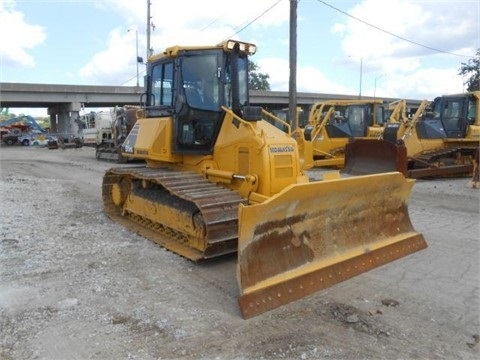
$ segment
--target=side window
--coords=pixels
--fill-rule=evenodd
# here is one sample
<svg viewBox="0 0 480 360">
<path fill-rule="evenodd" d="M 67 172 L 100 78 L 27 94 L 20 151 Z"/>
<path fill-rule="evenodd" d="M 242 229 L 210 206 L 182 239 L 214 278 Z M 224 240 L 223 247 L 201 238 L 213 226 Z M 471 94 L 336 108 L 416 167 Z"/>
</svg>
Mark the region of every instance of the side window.
<svg viewBox="0 0 480 360">
<path fill-rule="evenodd" d="M 247 105 L 249 100 L 248 97 L 248 62 L 247 58 L 243 57 L 239 57 L 237 62 L 238 72 L 239 94 L 239 100 L 241 105 Z M 228 107 L 232 107 L 232 67 L 231 60 L 227 59 L 224 70 L 224 104 Z"/>
<path fill-rule="evenodd" d="M 172 106 L 173 96 L 173 62 L 159 64 L 154 66 L 152 70 L 152 87 L 151 92 L 153 97 L 151 101 L 153 106 Z"/>
<path fill-rule="evenodd" d="M 248 103 L 248 85 L 249 87 L 248 80 L 248 63 L 247 58 L 243 57 L 238 58 L 239 82 L 239 90 L 240 104 L 243 105 L 247 105 Z"/>
<path fill-rule="evenodd" d="M 161 105 L 163 105 L 172 106 L 173 98 L 173 63 L 168 63 L 163 65 L 164 69 L 163 74 L 164 72 L 164 75 L 162 80 Z"/>
<path fill-rule="evenodd" d="M 463 104 L 463 99 L 453 99 L 445 102 L 442 121 L 443 125 L 448 137 L 460 137 L 466 129 L 466 123 L 461 117 L 463 110 L 462 108 Z"/>
<path fill-rule="evenodd" d="M 474 100 L 469 100 L 468 105 L 468 110 L 467 119 L 468 123 L 472 125 L 475 123 L 476 111 L 476 104 Z"/>
<path fill-rule="evenodd" d="M 457 118 L 460 116 L 460 112 L 461 104 L 457 101 L 448 101 L 445 108 L 444 116 L 448 118 Z"/>
</svg>

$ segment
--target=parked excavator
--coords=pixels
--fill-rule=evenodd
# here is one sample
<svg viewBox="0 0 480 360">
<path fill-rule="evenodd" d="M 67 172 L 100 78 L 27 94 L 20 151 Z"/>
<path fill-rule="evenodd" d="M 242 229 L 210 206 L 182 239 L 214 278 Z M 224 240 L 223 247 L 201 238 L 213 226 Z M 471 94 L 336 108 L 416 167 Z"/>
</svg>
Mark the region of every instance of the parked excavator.
<svg viewBox="0 0 480 360">
<path fill-rule="evenodd" d="M 474 155 L 479 147 L 480 137 L 480 90 L 468 93 L 442 96 L 435 98 L 432 103 L 426 100 L 422 102 L 412 119 L 405 118 L 400 122 L 387 124 L 382 139 L 378 141 L 359 139 L 348 144 L 346 150 L 346 165 L 344 171 L 349 174 L 370 174 L 393 171 L 398 171 L 410 178 L 421 178 L 451 176 L 467 176 L 472 173 Z"/>
<path fill-rule="evenodd" d="M 44 130 L 36 121 L 32 116 L 28 115 L 19 115 L 21 116 L 6 119 L 0 120 L 0 127 L 7 127 L 16 124 L 21 124 L 28 128 L 30 130 L 34 130 L 40 132 L 45 132 L 45 128 Z"/>
<path fill-rule="evenodd" d="M 333 177 L 319 181 L 311 181 L 301 169 L 297 143 L 294 138 L 261 118 L 270 115 L 262 108 L 249 105 L 248 58 L 256 52 L 256 45 L 229 39 L 215 46 L 174 46 L 148 58 L 145 93 L 141 95 L 141 108 L 136 110 L 137 120 L 121 147 L 123 155 L 146 161 L 143 166 L 123 166 L 107 170 L 103 178 L 102 193 L 105 212 L 110 218 L 167 249 L 195 262 L 199 262 L 237 252 L 237 277 L 240 290 L 239 303 L 244 319 L 251 317 L 295 300 L 386 263 L 423 249 L 427 246 L 422 234 L 415 231 L 408 215 L 407 203 L 414 181 L 397 172 L 367 176 Z"/>
</svg>

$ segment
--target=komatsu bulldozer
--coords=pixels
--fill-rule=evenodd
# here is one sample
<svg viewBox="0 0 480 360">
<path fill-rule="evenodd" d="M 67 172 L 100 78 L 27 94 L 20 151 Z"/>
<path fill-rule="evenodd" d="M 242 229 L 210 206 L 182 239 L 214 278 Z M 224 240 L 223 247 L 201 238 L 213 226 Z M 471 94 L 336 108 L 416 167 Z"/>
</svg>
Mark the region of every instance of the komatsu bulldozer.
<svg viewBox="0 0 480 360">
<path fill-rule="evenodd" d="M 414 182 L 397 172 L 368 176 L 347 177 L 311 182 L 300 166 L 297 142 L 291 136 L 262 118 L 269 114 L 261 108 L 249 105 L 248 58 L 257 50 L 253 44 L 230 40 L 215 46 L 194 47 L 176 46 L 167 48 L 163 53 L 151 56 L 147 64 L 146 91 L 141 97 L 142 108 L 137 110 L 137 121 L 122 146 L 122 153 L 126 156 L 144 160 L 146 165 L 116 167 L 105 172 L 102 191 L 105 212 L 109 217 L 177 254 L 197 262 L 237 252 L 237 277 L 240 291 L 239 302 L 243 317 L 249 318 L 292 301 L 376 267 L 425 248 L 426 243 L 422 235 L 414 230 L 408 215 L 407 202 Z"/>
<path fill-rule="evenodd" d="M 307 125 L 303 128 L 297 128 L 295 136 L 299 144 L 304 162 L 304 169 L 327 166 L 341 168 L 344 164 L 345 145 L 351 138 L 362 137 L 378 137 L 383 129 L 384 118 L 383 111 L 383 101 L 379 99 L 367 100 L 352 100 L 329 100 L 313 104 L 310 110 Z"/>
<path fill-rule="evenodd" d="M 348 144 L 346 150 L 346 165 L 344 171 L 349 174 L 369 174 L 393 171 L 399 171 L 409 178 L 420 178 L 450 176 L 467 176 L 473 172 L 473 160 L 475 152 L 479 148 L 480 136 L 480 90 L 469 93 L 452 95 L 446 95 L 435 98 L 431 104 L 427 99 L 422 102 L 412 119 L 404 119 L 400 122 L 387 124 L 382 140 L 356 140 Z"/>
</svg>

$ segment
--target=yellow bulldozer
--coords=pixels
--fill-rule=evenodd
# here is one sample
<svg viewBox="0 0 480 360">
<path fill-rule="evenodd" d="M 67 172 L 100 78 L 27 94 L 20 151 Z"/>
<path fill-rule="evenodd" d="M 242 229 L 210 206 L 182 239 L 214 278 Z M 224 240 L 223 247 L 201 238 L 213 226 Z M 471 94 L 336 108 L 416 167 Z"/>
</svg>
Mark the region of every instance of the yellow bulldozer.
<svg viewBox="0 0 480 360">
<path fill-rule="evenodd" d="M 425 248 L 426 243 L 422 235 L 414 230 L 408 215 L 407 202 L 414 182 L 397 172 L 369 176 L 343 177 L 311 182 L 301 168 L 297 143 L 294 138 L 262 118 L 269 115 L 261 107 L 249 106 L 248 75 L 248 57 L 256 52 L 255 44 L 229 40 L 215 46 L 194 47 L 176 46 L 167 48 L 163 53 L 151 56 L 148 61 L 145 92 L 141 97 L 141 109 L 137 109 L 137 121 L 121 147 L 124 156 L 144 160 L 146 165 L 117 167 L 107 170 L 103 178 L 102 193 L 105 213 L 112 219 L 177 254 L 197 262 L 236 252 L 239 289 L 239 304 L 244 318 L 251 317 L 282 305 L 381 265 Z"/>
<path fill-rule="evenodd" d="M 386 123 L 397 122 L 401 118 L 404 100 L 386 104 L 380 99 L 347 99 L 345 100 L 330 100 L 316 103 L 311 107 L 308 119 L 308 123 L 303 129 L 298 127 L 293 134 L 299 144 L 300 153 L 304 162 L 304 169 L 308 170 L 313 167 L 330 167 L 343 168 L 345 160 L 345 145 L 354 138 L 381 138 Z"/>
<path fill-rule="evenodd" d="M 433 102 L 423 101 L 412 119 L 404 118 L 401 122 L 387 124 L 382 139 L 378 141 L 359 139 L 348 144 L 346 150 L 346 165 L 344 171 L 349 174 L 371 174 L 392 171 L 399 171 L 409 178 L 420 178 L 468 175 L 472 173 L 474 154 L 478 151 L 480 140 L 480 90 L 468 93 L 439 96 Z"/>
</svg>

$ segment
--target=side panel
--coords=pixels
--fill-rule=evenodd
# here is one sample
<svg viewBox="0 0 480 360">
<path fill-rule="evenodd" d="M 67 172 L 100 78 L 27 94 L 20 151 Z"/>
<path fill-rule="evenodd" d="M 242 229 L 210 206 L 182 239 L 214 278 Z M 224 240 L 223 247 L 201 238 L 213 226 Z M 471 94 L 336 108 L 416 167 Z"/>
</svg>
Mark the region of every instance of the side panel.
<svg viewBox="0 0 480 360">
<path fill-rule="evenodd" d="M 295 140 L 274 126 L 263 120 L 247 122 L 234 119 L 231 114 L 227 113 L 220 131 L 214 151 L 213 159 L 216 167 L 224 171 L 229 171 L 239 175 L 258 175 L 258 187 L 256 191 L 261 195 L 272 196 L 287 186 L 297 183 L 302 178 L 297 144 Z"/>
<path fill-rule="evenodd" d="M 156 161 L 161 161 L 173 163 L 181 161 L 182 157 L 171 152 L 172 136 L 173 132 L 172 125 L 173 120 L 169 117 L 159 118 L 138 119 L 122 146 L 122 155 L 130 158 L 145 159 Z"/>
</svg>

